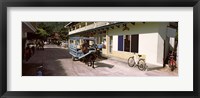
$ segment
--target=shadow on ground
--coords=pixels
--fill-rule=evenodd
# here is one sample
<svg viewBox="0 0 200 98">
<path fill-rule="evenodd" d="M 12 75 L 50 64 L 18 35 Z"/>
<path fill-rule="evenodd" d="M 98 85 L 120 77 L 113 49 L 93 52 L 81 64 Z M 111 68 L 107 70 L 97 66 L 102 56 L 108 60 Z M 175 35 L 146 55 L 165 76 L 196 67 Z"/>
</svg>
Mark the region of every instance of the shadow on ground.
<svg viewBox="0 0 200 98">
<path fill-rule="evenodd" d="M 58 60 L 60 59 L 71 58 L 71 55 L 68 54 L 68 50 L 59 48 L 46 48 L 43 50 L 36 50 L 35 54 L 30 58 L 28 62 L 24 63 L 23 61 L 22 66 L 22 76 L 37 76 L 38 71 L 38 67 L 41 66 L 43 66 L 43 76 L 67 76 L 66 72 L 65 71 L 61 65 L 61 61 Z"/>
<path fill-rule="evenodd" d="M 36 75 L 37 71 L 37 67 L 42 66 L 42 64 L 37 64 L 31 63 L 33 64 L 29 63 L 23 63 L 22 66 L 22 76 L 36 76 L 37 74 Z"/>
<path fill-rule="evenodd" d="M 42 75 L 45 76 L 67 76 L 67 74 L 66 74 L 64 69 L 60 66 L 60 61 L 53 61 L 54 66 L 53 64 L 53 66 L 49 66 L 48 64 L 40 64 L 34 63 L 36 64 L 32 63 L 24 64 L 22 66 L 22 76 L 36 76 L 38 75 L 39 67 L 42 66 L 43 66 Z"/>
<path fill-rule="evenodd" d="M 45 52 L 45 55 L 49 55 L 53 54 L 52 58 L 54 55 L 54 59 L 60 59 L 71 58 L 73 57 L 69 54 L 69 50 L 68 49 L 66 50 L 67 49 L 57 48 L 45 48 L 44 52 L 45 50 L 44 54 Z"/>
<path fill-rule="evenodd" d="M 104 67 L 113 68 L 115 66 L 113 65 L 112 65 L 104 63 L 97 62 L 95 63 L 96 67 Z"/>
<path fill-rule="evenodd" d="M 148 68 L 147 71 L 158 70 L 164 68 L 162 67 L 151 67 L 153 68 Z"/>
<path fill-rule="evenodd" d="M 44 65 L 45 73 L 44 71 L 44 76 L 67 76 L 67 73 L 66 75 L 65 71 L 61 65 L 61 62 L 59 61 L 50 61 L 50 65 L 49 63 L 45 63 Z"/>
</svg>

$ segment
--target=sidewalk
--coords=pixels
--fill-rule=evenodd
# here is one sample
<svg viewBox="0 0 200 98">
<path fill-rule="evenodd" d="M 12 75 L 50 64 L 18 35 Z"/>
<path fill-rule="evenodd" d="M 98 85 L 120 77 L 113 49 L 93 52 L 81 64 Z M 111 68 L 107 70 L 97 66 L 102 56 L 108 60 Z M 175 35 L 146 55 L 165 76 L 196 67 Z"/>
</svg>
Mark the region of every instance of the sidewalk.
<svg viewBox="0 0 200 98">
<path fill-rule="evenodd" d="M 178 76 L 178 68 L 177 68 L 172 72 L 167 64 L 166 67 L 162 68 L 164 67 L 152 64 L 147 63 L 148 68 L 147 69 L 146 71 L 153 71 L 168 72 L 173 73 L 175 76 L 177 74 Z M 127 60 L 115 57 L 108 57 L 107 61 L 110 62 L 112 61 L 121 65 L 122 66 L 128 66 L 128 64 Z"/>
<path fill-rule="evenodd" d="M 148 71 L 153 70 L 159 69 L 164 67 L 152 64 L 147 63 L 148 69 Z M 115 57 L 108 57 L 108 59 L 117 61 L 122 62 L 127 65 L 128 65 L 128 60 L 123 59 Z"/>
</svg>

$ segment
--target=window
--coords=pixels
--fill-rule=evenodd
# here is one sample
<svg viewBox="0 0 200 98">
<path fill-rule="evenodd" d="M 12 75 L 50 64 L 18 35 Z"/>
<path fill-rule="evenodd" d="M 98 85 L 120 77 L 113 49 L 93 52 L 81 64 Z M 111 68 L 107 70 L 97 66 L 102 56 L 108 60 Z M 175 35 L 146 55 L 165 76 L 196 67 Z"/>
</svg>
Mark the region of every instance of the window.
<svg viewBox="0 0 200 98">
<path fill-rule="evenodd" d="M 97 38 L 97 44 L 103 44 L 103 40 L 102 42 L 103 39 L 101 35 L 100 34 Z"/>
<path fill-rule="evenodd" d="M 124 51 L 130 52 L 130 35 L 125 35 L 124 38 Z"/>
<path fill-rule="evenodd" d="M 118 49 L 119 51 L 123 51 L 123 35 L 119 35 L 118 38 Z"/>
<path fill-rule="evenodd" d="M 138 47 L 139 39 L 139 35 L 131 35 L 131 52 L 135 52 L 138 53 Z"/>
<path fill-rule="evenodd" d="M 75 42 L 72 40 L 70 40 L 70 44 L 73 44 Z"/>
<path fill-rule="evenodd" d="M 118 38 L 118 51 L 122 51 L 131 52 L 138 53 L 139 38 L 139 37 L 138 33 L 137 35 L 126 35 L 122 36 L 124 35 L 119 35 Z"/>
<path fill-rule="evenodd" d="M 110 48 L 109 47 L 109 52 L 112 53 L 113 45 L 113 36 L 110 36 L 110 41 L 109 46 Z"/>
<path fill-rule="evenodd" d="M 80 40 L 75 40 L 75 45 L 80 45 Z"/>
</svg>

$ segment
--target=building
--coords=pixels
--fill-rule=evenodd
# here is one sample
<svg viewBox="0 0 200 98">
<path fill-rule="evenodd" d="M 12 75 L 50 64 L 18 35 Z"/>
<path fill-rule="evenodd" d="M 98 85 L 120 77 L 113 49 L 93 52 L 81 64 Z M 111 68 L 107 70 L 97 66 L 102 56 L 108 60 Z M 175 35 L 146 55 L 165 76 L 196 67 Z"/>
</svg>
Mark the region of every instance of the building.
<svg viewBox="0 0 200 98">
<path fill-rule="evenodd" d="M 28 36 L 27 37 L 28 33 L 35 33 L 36 31 L 36 22 L 22 22 L 22 38 L 27 38 Z"/>
<path fill-rule="evenodd" d="M 35 36 L 36 28 L 36 22 L 22 22 L 22 58 L 24 58 L 24 53 L 26 45 L 26 41 L 29 39 L 32 39 L 33 36 Z"/>
<path fill-rule="evenodd" d="M 163 66 L 164 62 L 165 59 L 169 51 L 177 46 L 177 38 L 175 41 L 175 37 L 177 36 L 178 23 L 176 22 L 70 22 L 64 27 L 68 28 L 69 36 L 71 37 L 78 36 L 91 37 L 95 37 L 97 40 L 97 44 L 101 44 L 101 43 L 105 44 L 106 48 L 102 49 L 102 54 L 106 56 L 112 57 L 116 57 L 124 59 L 127 59 L 135 54 L 140 54 L 144 56 L 146 60 L 146 62 L 150 64 L 154 64 L 159 66 Z"/>
</svg>

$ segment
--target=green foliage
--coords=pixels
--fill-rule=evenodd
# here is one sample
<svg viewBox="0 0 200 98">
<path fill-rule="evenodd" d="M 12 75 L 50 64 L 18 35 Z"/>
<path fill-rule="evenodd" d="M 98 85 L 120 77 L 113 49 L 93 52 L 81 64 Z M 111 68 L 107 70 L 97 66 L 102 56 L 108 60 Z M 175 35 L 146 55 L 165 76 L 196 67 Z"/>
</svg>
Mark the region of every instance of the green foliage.
<svg viewBox="0 0 200 98">
<path fill-rule="evenodd" d="M 37 23 L 37 28 L 38 34 L 39 34 L 44 37 L 50 36 L 51 35 L 55 33 L 58 33 L 60 36 L 62 40 L 66 40 L 67 32 L 66 34 L 67 29 L 63 27 L 68 23 L 66 22 L 39 22 L 41 23 Z"/>
<path fill-rule="evenodd" d="M 42 37 L 46 37 L 49 36 L 49 33 L 45 32 L 47 31 L 42 28 L 37 28 L 36 34 L 38 34 Z"/>
</svg>

